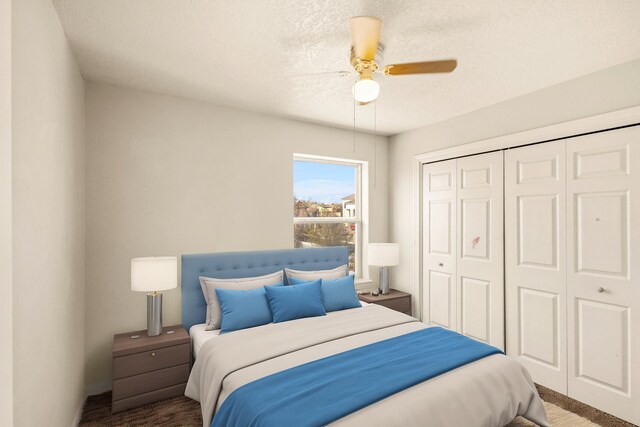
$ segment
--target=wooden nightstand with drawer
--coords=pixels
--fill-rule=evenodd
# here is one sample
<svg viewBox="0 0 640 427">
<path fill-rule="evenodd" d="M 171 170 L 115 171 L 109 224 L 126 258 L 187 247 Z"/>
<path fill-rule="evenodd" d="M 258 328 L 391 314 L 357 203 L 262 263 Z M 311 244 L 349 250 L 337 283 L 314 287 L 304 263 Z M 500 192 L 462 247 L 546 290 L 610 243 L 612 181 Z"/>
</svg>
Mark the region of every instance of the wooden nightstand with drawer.
<svg viewBox="0 0 640 427">
<path fill-rule="evenodd" d="M 190 371 L 190 339 L 184 328 L 180 325 L 163 327 L 163 334 L 152 337 L 146 336 L 146 330 L 115 335 L 112 348 L 113 360 L 113 374 L 112 413 L 184 394 Z M 138 338 L 131 338 L 137 334 Z"/>
<path fill-rule="evenodd" d="M 373 304 L 381 305 L 396 311 L 398 311 L 408 315 L 412 315 L 411 294 L 400 291 L 394 289 L 390 289 L 390 293 L 385 295 L 381 294 L 374 296 L 370 294 L 359 294 L 358 298 L 362 301 Z"/>
</svg>

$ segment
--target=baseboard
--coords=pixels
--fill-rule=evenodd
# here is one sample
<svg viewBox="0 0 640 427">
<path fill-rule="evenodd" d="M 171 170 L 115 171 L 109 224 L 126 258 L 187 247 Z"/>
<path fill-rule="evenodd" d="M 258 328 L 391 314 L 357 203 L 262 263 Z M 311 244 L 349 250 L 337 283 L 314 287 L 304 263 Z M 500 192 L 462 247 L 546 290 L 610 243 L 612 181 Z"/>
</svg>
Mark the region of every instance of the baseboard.
<svg viewBox="0 0 640 427">
<path fill-rule="evenodd" d="M 76 427 L 78 426 L 81 419 L 83 409 L 87 398 L 86 393 L 82 399 L 72 422 L 72 427 Z"/>
<path fill-rule="evenodd" d="M 91 384 L 87 385 L 85 389 L 85 394 L 86 396 L 90 396 L 104 393 L 105 392 L 110 391 L 112 388 L 112 383 L 113 382 L 109 381 L 108 382 L 104 382 Z"/>
</svg>

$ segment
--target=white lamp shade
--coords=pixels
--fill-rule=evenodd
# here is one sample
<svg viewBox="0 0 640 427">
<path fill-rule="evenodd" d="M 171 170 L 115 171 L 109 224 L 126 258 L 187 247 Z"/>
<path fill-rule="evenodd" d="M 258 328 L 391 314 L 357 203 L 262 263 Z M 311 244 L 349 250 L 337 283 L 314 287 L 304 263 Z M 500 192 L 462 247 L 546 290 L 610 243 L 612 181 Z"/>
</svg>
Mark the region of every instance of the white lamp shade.
<svg viewBox="0 0 640 427">
<path fill-rule="evenodd" d="M 177 287 L 177 257 L 171 256 L 165 257 L 153 257 L 135 258 L 131 260 L 131 290 L 136 291 L 147 292 L 160 291 L 172 289 Z"/>
<path fill-rule="evenodd" d="M 374 266 L 395 266 L 399 264 L 399 245 L 395 243 L 370 243 L 368 246 L 368 264 Z"/>
</svg>

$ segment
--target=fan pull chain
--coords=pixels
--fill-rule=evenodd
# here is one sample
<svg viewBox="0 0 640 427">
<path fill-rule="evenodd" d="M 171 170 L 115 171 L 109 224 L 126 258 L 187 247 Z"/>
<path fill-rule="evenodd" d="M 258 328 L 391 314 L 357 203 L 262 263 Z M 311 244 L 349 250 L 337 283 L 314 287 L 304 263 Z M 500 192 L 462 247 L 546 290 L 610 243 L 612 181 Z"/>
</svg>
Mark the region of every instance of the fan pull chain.
<svg viewBox="0 0 640 427">
<path fill-rule="evenodd" d="M 354 97 L 353 104 L 353 153 L 357 152 L 356 151 L 356 101 Z"/>
<path fill-rule="evenodd" d="M 373 135 L 374 141 L 374 172 L 373 170 L 374 178 L 374 190 L 376 189 L 377 185 L 377 102 L 374 102 L 374 131 Z"/>
</svg>

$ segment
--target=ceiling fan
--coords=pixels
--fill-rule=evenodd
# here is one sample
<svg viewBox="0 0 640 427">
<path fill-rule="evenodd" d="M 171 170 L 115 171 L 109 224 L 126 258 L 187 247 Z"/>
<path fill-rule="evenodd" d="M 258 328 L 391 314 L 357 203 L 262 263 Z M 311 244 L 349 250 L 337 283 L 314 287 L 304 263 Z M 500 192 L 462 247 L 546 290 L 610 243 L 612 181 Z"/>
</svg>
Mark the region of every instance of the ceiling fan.
<svg viewBox="0 0 640 427">
<path fill-rule="evenodd" d="M 377 18 L 369 16 L 350 17 L 349 24 L 352 40 L 352 44 L 350 62 L 359 76 L 353 87 L 353 95 L 356 101 L 365 104 L 373 101 L 378 97 L 380 88 L 378 83 L 374 79 L 374 73 L 382 73 L 389 76 L 409 75 L 416 74 L 447 73 L 451 72 L 457 67 L 457 61 L 454 59 L 434 61 L 418 62 L 386 65 L 380 70 L 380 64 L 384 47 L 380 41 L 382 21 Z"/>
</svg>

